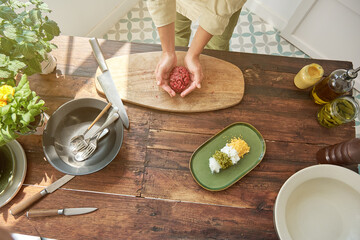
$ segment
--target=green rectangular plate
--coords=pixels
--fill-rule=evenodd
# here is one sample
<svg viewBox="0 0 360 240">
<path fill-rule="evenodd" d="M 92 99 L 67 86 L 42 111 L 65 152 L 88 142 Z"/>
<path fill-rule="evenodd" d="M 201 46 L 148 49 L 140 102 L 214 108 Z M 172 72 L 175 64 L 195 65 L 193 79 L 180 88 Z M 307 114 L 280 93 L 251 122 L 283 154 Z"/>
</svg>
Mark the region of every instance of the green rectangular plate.
<svg viewBox="0 0 360 240">
<path fill-rule="evenodd" d="M 199 147 L 193 154 L 190 161 L 190 170 L 196 182 L 202 187 L 211 191 L 219 191 L 228 188 L 239 180 L 259 164 L 265 155 L 266 145 L 262 136 L 256 128 L 247 123 L 242 122 L 238 122 L 230 125 L 211 138 Z M 209 159 L 216 151 L 222 149 L 233 137 L 240 137 L 247 142 L 250 147 L 250 152 L 243 157 L 237 164 L 230 167 L 217 173 L 212 174 L 209 165 Z"/>
</svg>

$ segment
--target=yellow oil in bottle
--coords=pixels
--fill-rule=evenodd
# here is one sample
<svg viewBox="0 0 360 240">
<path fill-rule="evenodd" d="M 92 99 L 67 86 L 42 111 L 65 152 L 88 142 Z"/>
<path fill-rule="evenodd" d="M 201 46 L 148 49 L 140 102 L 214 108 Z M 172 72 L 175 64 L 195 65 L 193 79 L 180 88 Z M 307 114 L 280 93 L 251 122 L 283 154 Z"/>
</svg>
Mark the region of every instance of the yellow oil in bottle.
<svg viewBox="0 0 360 240">
<path fill-rule="evenodd" d="M 321 81 L 316 85 L 312 89 L 311 95 L 315 103 L 320 104 L 325 104 L 343 95 L 346 95 L 353 87 L 354 83 L 353 78 L 358 75 L 356 74 L 351 75 L 351 71 L 349 75 L 349 70 L 339 69 L 334 71 L 328 76 Z"/>
<path fill-rule="evenodd" d="M 327 77 L 324 79 L 315 86 L 313 88 L 311 94 L 313 99 L 315 103 L 320 104 L 325 104 L 338 97 L 344 94 L 342 93 L 338 93 L 333 90 L 329 85 L 329 77 Z"/>
</svg>

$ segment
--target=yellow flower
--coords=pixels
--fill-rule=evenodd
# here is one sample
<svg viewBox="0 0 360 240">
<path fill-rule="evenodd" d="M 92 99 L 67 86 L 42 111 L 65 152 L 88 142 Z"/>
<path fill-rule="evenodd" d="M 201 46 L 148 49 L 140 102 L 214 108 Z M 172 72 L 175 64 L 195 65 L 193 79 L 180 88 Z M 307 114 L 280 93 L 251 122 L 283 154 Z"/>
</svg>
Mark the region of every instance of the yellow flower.
<svg viewBox="0 0 360 240">
<path fill-rule="evenodd" d="M 5 106 L 6 104 L 6 102 L 8 98 L 8 95 L 11 94 L 13 96 L 15 92 L 15 89 L 12 87 L 8 85 L 4 85 L 0 87 L 0 101 L 5 101 Z"/>
<path fill-rule="evenodd" d="M 8 104 L 7 103 L 6 101 L 1 101 L 0 99 L 0 107 L 2 107 Z"/>
</svg>

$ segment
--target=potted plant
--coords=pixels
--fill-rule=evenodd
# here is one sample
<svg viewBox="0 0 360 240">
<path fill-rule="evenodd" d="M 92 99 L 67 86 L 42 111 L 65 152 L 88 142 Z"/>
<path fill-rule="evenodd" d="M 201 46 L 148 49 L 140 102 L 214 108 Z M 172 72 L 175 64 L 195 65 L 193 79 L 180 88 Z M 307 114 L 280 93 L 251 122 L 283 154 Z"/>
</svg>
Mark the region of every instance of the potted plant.
<svg viewBox="0 0 360 240">
<path fill-rule="evenodd" d="M 52 12 L 42 0 L 31 0 L 26 2 L 17 0 L 0 0 L 0 87 L 2 84 L 15 85 L 14 77 L 20 72 L 29 75 L 42 72 L 42 63 L 47 60 L 54 58 L 48 55 L 57 46 L 50 42 L 54 37 L 59 35 L 60 31 L 57 23 L 49 19 L 46 14 Z"/>
<path fill-rule="evenodd" d="M 24 74 L 15 88 L 9 85 L 4 85 L 0 86 L 0 147 L 8 142 L 13 140 L 22 135 L 34 132 L 39 123 L 41 115 L 46 108 L 44 106 L 44 102 L 35 92 L 30 90 L 29 82 L 26 74 Z"/>
</svg>

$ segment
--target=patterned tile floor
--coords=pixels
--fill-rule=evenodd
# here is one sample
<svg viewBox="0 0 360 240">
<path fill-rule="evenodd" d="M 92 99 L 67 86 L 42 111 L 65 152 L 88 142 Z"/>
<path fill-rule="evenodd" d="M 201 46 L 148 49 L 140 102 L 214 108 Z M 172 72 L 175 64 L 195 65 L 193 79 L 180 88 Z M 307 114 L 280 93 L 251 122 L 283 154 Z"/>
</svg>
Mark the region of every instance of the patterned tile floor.
<svg viewBox="0 0 360 240">
<path fill-rule="evenodd" d="M 241 12 L 238 23 L 230 41 L 230 51 L 231 51 L 266 54 L 271 55 L 275 55 L 304 58 L 308 58 L 310 57 L 284 39 L 279 36 L 279 31 L 245 8 Z M 123 41 L 160 44 L 160 40 L 155 26 L 147 9 L 145 0 L 141 0 L 127 15 L 122 18 L 110 29 L 106 33 L 103 38 L 111 40 L 118 40 Z M 355 122 L 356 128 L 356 136 L 360 139 L 360 122 L 358 117 Z M 191 25 L 192 31 L 190 42 L 198 26 L 197 22 Z M 358 91 L 354 91 L 355 98 L 360 101 L 360 94 Z"/>
<path fill-rule="evenodd" d="M 230 51 L 246 52 L 299 57 L 308 57 L 308 56 L 279 36 L 279 32 L 270 25 L 261 20 L 259 17 L 250 12 L 246 9 L 243 9 L 240 15 L 238 24 L 234 31 L 233 35 L 230 42 Z M 134 42 L 151 43 L 160 44 L 160 40 L 156 28 L 146 7 L 146 2 L 142 0 L 124 17 L 117 22 L 103 37 L 103 38 L 107 39 Z M 198 26 L 198 23 L 192 23 L 192 34 L 190 39 L 192 39 Z"/>
</svg>

